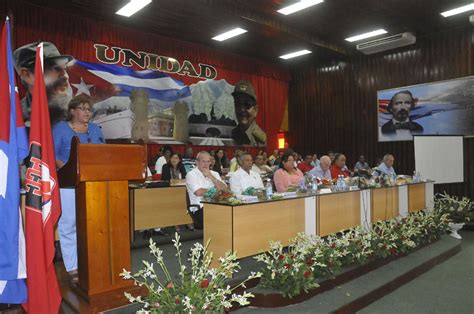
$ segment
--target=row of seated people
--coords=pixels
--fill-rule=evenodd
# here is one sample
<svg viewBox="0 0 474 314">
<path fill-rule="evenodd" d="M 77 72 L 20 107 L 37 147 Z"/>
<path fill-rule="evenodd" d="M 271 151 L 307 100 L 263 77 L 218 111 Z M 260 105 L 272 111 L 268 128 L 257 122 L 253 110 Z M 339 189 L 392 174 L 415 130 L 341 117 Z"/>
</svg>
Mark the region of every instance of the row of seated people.
<svg viewBox="0 0 474 314">
<path fill-rule="evenodd" d="M 196 165 L 196 160 L 193 156 L 193 149 L 190 147 L 187 148 L 183 157 L 178 153 L 172 151 L 169 146 L 163 146 L 162 151 L 157 158 L 153 168 L 154 172 L 153 179 L 169 180 L 170 179 L 184 179 L 186 173 L 193 169 Z M 229 161 L 225 156 L 224 150 L 221 149 L 216 151 L 212 150 L 209 153 L 211 161 L 210 169 L 218 173 L 224 177 L 230 173 L 235 172 L 240 166 L 237 161 L 239 156 L 245 152 L 241 150 L 235 150 L 234 158 Z M 263 155 L 260 154 L 256 156 L 252 169 L 261 175 L 274 173 L 274 169 L 266 164 Z"/>
<path fill-rule="evenodd" d="M 230 190 L 236 195 L 240 195 L 247 187 L 263 188 L 262 176 L 266 176 L 270 172 L 274 172 L 273 177 L 275 187 L 278 192 L 286 192 L 289 187 L 298 185 L 304 175 L 300 165 L 304 164 L 308 166 L 312 160 L 312 155 L 308 155 L 304 162 L 296 163 L 295 153 L 291 150 L 287 150 L 276 160 L 280 159 L 279 165 L 272 167 L 262 164 L 264 157 L 257 155 L 254 162 L 252 155 L 243 151 L 236 152 L 234 171 L 227 171 L 225 175 L 215 169 L 216 159 L 219 155 L 219 149 L 216 157 L 209 152 L 200 152 L 197 156 L 205 156 L 206 164 L 196 168 L 199 159 L 192 158 L 192 148 L 188 148 L 182 160 L 178 153 L 173 153 L 169 150 L 165 150 L 163 156 L 158 159 L 155 167 L 161 176 L 161 180 L 184 179 L 189 182 L 189 175 L 203 179 L 197 185 L 202 186 L 205 178 L 212 179 L 214 176 L 224 183 L 228 182 Z M 309 168 L 306 172 L 321 179 L 333 179 L 341 176 L 348 177 L 354 175 L 360 175 L 372 172 L 362 155 L 353 171 L 350 171 L 346 165 L 346 159 L 344 154 L 336 153 L 332 162 L 330 156 L 326 155 L 321 157 L 318 161 L 317 166 Z M 376 170 L 387 174 L 395 174 L 393 167 L 394 159 L 392 155 L 386 155 Z M 188 186 L 188 190 L 192 204 L 200 204 L 199 199 L 194 198 L 196 191 Z"/>
<path fill-rule="evenodd" d="M 381 161 L 378 161 L 375 167 L 371 168 L 366 161 L 364 155 L 360 156 L 352 171 L 347 167 L 345 154 L 329 152 L 318 160 L 316 154 L 308 154 L 303 161 L 300 155 L 290 149 L 284 152 L 276 150 L 268 159 L 265 153 L 261 151 L 255 156 L 250 169 L 265 178 L 274 178 L 277 190 L 285 190 L 284 186 L 279 186 L 278 181 L 286 182 L 290 185 L 299 180 L 304 174 L 309 173 L 321 179 L 334 179 L 340 176 L 348 177 L 356 175 L 361 176 L 366 176 L 371 175 L 374 170 L 383 173 L 391 175 L 396 173 L 393 167 L 394 157 L 389 154 L 385 155 Z M 188 172 L 195 168 L 196 164 L 196 160 L 193 156 L 193 151 L 190 147 L 186 149 L 183 159 L 178 153 L 172 153 L 170 146 L 164 146 L 162 150 L 162 155 L 157 160 L 155 165 L 156 179 L 166 180 L 175 179 L 185 179 Z M 223 149 L 209 151 L 210 161 L 209 169 L 215 171 L 223 178 L 230 178 L 233 173 L 241 167 L 240 157 L 249 155 L 241 150 L 236 149 L 233 159 L 229 161 L 226 157 Z"/>
<path fill-rule="evenodd" d="M 328 152 L 328 154 L 323 156 L 315 161 L 316 154 L 312 155 L 308 154 L 303 161 L 298 153 L 293 153 L 293 158 L 296 167 L 304 173 L 310 173 L 317 177 L 328 179 L 333 179 L 337 178 L 341 175 L 345 177 L 354 176 L 364 176 L 371 175 L 373 171 L 377 171 L 380 173 L 384 173 L 388 175 L 395 174 L 395 171 L 393 167 L 394 159 L 393 155 L 387 153 L 382 159 L 378 160 L 372 169 L 366 161 L 364 155 L 360 155 L 359 159 L 352 170 L 350 170 L 346 163 L 346 158 L 344 154 L 338 153 Z"/>
</svg>

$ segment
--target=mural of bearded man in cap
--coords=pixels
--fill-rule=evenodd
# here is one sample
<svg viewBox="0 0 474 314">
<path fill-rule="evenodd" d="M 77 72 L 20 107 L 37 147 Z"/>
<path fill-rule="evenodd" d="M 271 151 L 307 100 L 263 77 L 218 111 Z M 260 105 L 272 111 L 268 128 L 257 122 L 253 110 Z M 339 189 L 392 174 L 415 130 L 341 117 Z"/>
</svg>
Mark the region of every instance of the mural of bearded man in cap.
<svg viewBox="0 0 474 314">
<path fill-rule="evenodd" d="M 49 42 L 43 42 L 44 78 L 48 100 L 51 124 L 53 125 L 60 121 L 65 120 L 66 116 L 68 103 L 73 98 L 73 93 L 66 70 L 66 64 L 74 58 L 68 55 L 61 55 L 55 45 Z M 27 94 L 22 100 L 22 110 L 26 125 L 29 126 L 31 107 L 32 95 L 34 83 L 34 74 L 36 51 L 37 43 L 30 43 L 15 50 L 13 56 L 14 58 L 15 68 L 21 79 L 22 83 L 27 88 Z"/>
<path fill-rule="evenodd" d="M 237 83 L 232 94 L 234 101 L 234 106 L 236 118 L 238 123 L 237 127 L 232 130 L 231 137 L 234 141 L 234 145 L 241 145 L 262 146 L 266 144 L 266 134 L 257 124 L 255 120 L 258 112 L 257 101 L 254 89 L 252 85 L 249 81 L 243 80 Z"/>
</svg>

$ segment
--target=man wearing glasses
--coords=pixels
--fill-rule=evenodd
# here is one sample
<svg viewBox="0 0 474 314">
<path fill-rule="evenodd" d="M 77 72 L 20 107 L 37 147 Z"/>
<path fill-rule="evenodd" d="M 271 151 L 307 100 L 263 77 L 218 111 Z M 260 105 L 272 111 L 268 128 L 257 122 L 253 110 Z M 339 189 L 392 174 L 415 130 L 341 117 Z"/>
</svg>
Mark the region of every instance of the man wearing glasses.
<svg viewBox="0 0 474 314">
<path fill-rule="evenodd" d="M 61 55 L 55 45 L 49 42 L 43 42 L 44 69 L 44 78 L 48 100 L 51 124 L 53 125 L 60 121 L 65 120 L 66 116 L 68 103 L 72 98 L 73 94 L 68 75 L 66 72 L 66 64 L 74 58 L 68 55 Z M 30 43 L 15 50 L 13 56 L 14 58 L 15 68 L 21 79 L 22 83 L 27 88 L 27 94 L 22 100 L 22 110 L 26 125 L 29 126 L 31 107 L 32 94 L 34 83 L 34 76 L 35 60 L 37 43 Z"/>
<path fill-rule="evenodd" d="M 256 97 L 254 89 L 252 85 L 249 81 L 243 80 L 237 83 L 233 92 L 232 95 L 234 99 L 234 105 L 236 117 L 238 123 L 237 127 L 232 130 L 231 136 L 235 145 L 241 145 L 262 146 L 266 144 L 266 134 L 257 124 L 255 120 L 258 112 Z"/>
</svg>

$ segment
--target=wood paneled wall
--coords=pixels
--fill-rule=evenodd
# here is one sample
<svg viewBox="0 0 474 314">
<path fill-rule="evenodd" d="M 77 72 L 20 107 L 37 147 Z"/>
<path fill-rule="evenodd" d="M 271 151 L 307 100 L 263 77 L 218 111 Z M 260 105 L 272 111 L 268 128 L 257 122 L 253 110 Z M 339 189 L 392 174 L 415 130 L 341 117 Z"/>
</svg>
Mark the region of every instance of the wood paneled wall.
<svg viewBox="0 0 474 314">
<path fill-rule="evenodd" d="M 373 163 L 386 153 L 394 154 L 396 161 L 395 165 L 397 172 L 411 174 L 414 169 L 414 151 L 413 142 L 378 142 L 377 125 L 377 91 L 385 89 L 463 77 L 474 74 L 474 33 L 471 27 L 455 29 L 421 38 L 414 45 L 371 56 L 365 56 L 358 53 L 347 61 L 333 61 L 328 64 L 309 64 L 293 69 L 289 95 L 289 146 L 302 153 L 324 153 L 330 150 L 346 153 L 349 166 L 353 166 L 359 154 L 365 154 L 369 162 Z M 438 185 L 436 191 L 445 190 L 456 195 L 467 195 L 474 199 L 474 138 L 465 138 L 465 184 Z"/>
</svg>

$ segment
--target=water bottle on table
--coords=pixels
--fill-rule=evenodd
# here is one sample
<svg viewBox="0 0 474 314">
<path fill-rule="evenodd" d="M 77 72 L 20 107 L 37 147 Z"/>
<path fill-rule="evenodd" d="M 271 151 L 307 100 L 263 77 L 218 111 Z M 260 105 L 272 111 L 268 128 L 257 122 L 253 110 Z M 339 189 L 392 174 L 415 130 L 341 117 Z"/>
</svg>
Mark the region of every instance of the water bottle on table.
<svg viewBox="0 0 474 314">
<path fill-rule="evenodd" d="M 267 200 L 270 200 L 272 198 L 273 192 L 273 187 L 271 181 L 272 180 L 267 180 L 267 182 L 265 186 L 265 195 Z"/>
<path fill-rule="evenodd" d="M 316 193 L 318 188 L 317 184 L 317 180 L 315 176 L 312 176 L 312 179 L 311 192 Z"/>
</svg>

